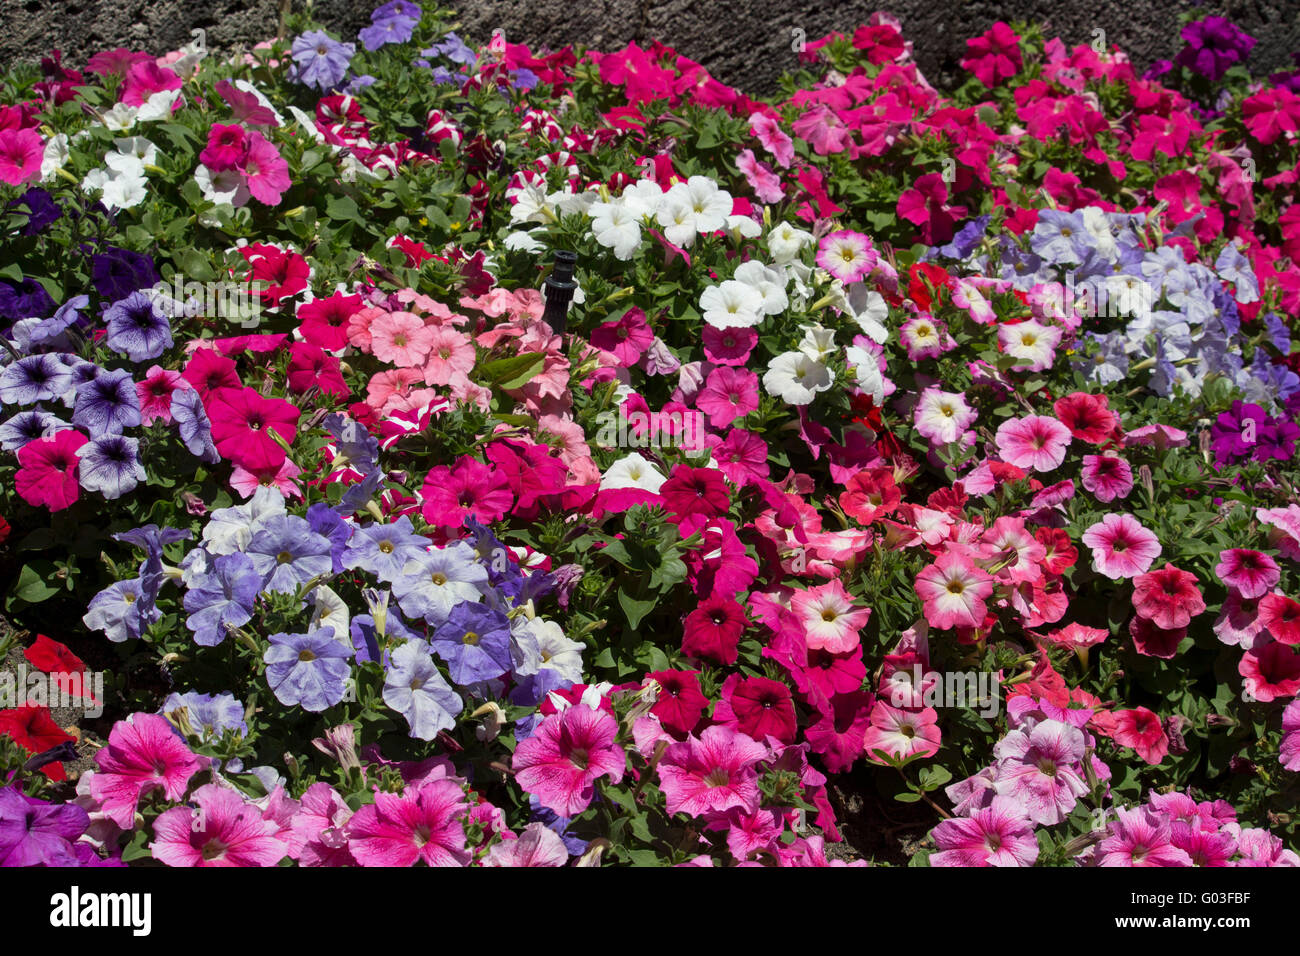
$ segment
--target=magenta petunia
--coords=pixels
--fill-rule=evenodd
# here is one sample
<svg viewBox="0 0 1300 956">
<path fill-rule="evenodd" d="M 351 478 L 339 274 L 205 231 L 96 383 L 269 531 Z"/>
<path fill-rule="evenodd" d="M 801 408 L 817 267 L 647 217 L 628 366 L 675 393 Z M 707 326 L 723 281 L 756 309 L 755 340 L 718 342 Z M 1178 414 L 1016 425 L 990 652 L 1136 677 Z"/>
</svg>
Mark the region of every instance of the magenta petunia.
<svg viewBox="0 0 1300 956">
<path fill-rule="evenodd" d="M 131 830 L 139 797 L 157 786 L 168 800 L 180 800 L 192 775 L 207 766 L 207 760 L 191 752 L 166 719 L 154 714 L 136 713 L 127 720 L 118 722 L 110 734 L 108 745 L 95 754 L 99 769 L 92 777 L 91 796 L 102 805 L 102 811 L 122 829 Z"/>
<path fill-rule="evenodd" d="M 533 735 L 519 743 L 512 760 L 517 782 L 526 791 L 536 795 L 542 805 L 563 816 L 572 816 L 585 810 L 593 797 L 595 781 L 606 776 L 613 784 L 622 781 L 627 758 L 615 741 L 618 731 L 618 722 L 609 713 L 579 703 L 545 718 L 535 729 Z"/>
<path fill-rule="evenodd" d="M 760 798 L 755 765 L 768 757 L 768 749 L 745 734 L 719 724 L 705 729 L 700 737 L 690 736 L 684 741 L 670 745 L 665 751 L 658 767 L 661 789 L 666 797 L 668 814 L 681 812 L 691 816 L 703 816 L 710 813 L 723 813 L 736 807 L 751 814 L 758 809 Z"/>
</svg>

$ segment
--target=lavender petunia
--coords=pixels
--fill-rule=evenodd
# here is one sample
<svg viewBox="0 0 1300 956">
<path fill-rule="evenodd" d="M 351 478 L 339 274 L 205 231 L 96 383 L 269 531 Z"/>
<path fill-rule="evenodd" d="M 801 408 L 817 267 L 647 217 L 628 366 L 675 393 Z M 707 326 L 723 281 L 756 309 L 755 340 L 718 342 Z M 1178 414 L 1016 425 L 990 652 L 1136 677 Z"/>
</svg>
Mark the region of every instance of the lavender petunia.
<svg viewBox="0 0 1300 956">
<path fill-rule="evenodd" d="M 340 702 L 346 693 L 346 680 L 350 673 L 349 659 L 353 650 L 335 638 L 333 627 L 326 626 L 305 634 L 271 634 L 270 645 L 263 656 L 268 683 L 279 702 L 287 706 L 299 706 L 311 712 L 320 712 Z"/>
<path fill-rule="evenodd" d="M 261 588 L 262 578 L 247 555 L 237 552 L 215 558 L 209 573 L 188 590 L 184 596 L 183 605 L 188 614 L 186 626 L 195 633 L 195 642 L 201 646 L 216 646 L 223 642 L 230 628 L 239 626 L 251 620 L 255 603 Z"/>
<path fill-rule="evenodd" d="M 448 665 L 452 680 L 461 686 L 498 677 L 507 672 L 512 666 L 509 620 L 504 613 L 481 604 L 463 602 L 452 609 L 446 622 L 437 628 L 432 637 L 432 648 Z"/>
<path fill-rule="evenodd" d="M 179 388 L 172 392 L 170 410 L 173 422 L 177 425 L 182 442 L 190 452 L 201 460 L 210 464 L 214 464 L 221 460 L 211 436 L 211 424 L 198 392 L 192 388 Z"/>
<path fill-rule="evenodd" d="M 345 76 L 350 62 L 356 50 L 355 44 L 339 42 L 321 31 L 310 31 L 296 37 L 291 48 L 291 55 L 296 65 L 296 78 L 298 82 L 324 92 L 337 86 Z"/>
<path fill-rule="evenodd" d="M 390 665 L 386 675 L 383 696 L 385 703 L 407 719 L 413 737 L 431 741 L 439 731 L 454 729 L 457 717 L 463 708 L 463 700 L 450 686 L 439 671 L 430 653 L 430 645 L 423 640 L 418 639 L 405 642 L 392 652 Z"/>
<path fill-rule="evenodd" d="M 25 405 L 43 401 L 52 401 L 62 396 L 72 382 L 71 371 L 57 356 L 50 354 L 40 354 L 21 358 L 4 368 L 0 375 L 0 402 L 7 404 Z"/>
<path fill-rule="evenodd" d="M 140 362 L 160 356 L 173 342 L 169 321 L 150 296 L 142 292 L 136 292 L 110 306 L 104 313 L 107 328 L 106 343 L 109 348 L 126 355 L 134 362 Z"/>
</svg>

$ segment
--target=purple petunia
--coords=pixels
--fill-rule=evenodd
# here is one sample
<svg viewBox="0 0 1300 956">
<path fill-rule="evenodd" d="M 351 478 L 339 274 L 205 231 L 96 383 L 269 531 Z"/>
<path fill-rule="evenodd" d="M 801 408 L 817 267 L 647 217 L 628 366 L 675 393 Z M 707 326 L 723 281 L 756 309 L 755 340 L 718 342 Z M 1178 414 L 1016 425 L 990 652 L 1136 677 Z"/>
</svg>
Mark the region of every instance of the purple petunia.
<svg viewBox="0 0 1300 956">
<path fill-rule="evenodd" d="M 6 281 L 0 281 L 0 318 L 16 320 L 38 316 L 48 315 L 54 308 L 55 304 L 43 286 L 33 278 L 25 277 L 16 284 Z"/>
<path fill-rule="evenodd" d="M 246 551 L 263 582 L 262 589 L 271 592 L 291 593 L 315 576 L 330 573 L 332 568 L 330 540 L 312 530 L 308 521 L 300 517 L 286 514 L 268 517 L 252 538 Z"/>
<path fill-rule="evenodd" d="M 1175 58 L 1176 63 L 1204 76 L 1213 81 L 1218 81 L 1230 67 L 1245 60 L 1255 45 L 1257 41 L 1223 16 L 1211 16 L 1189 23 L 1181 30 L 1181 36 L 1186 44 Z"/>
<path fill-rule="evenodd" d="M 30 441 L 51 436 L 58 431 L 73 427 L 51 413 L 39 408 L 20 412 L 0 424 L 0 447 L 7 451 L 16 451 Z"/>
<path fill-rule="evenodd" d="M 181 708 L 185 708 L 189 725 L 205 739 L 219 739 L 226 730 L 234 730 L 247 737 L 248 729 L 245 719 L 245 706 L 229 692 L 213 695 L 192 692 L 173 693 L 165 700 L 160 712 L 165 715 Z"/>
<path fill-rule="evenodd" d="M 91 257 L 91 278 L 92 284 L 101 297 L 111 303 L 125 298 L 135 291 L 148 288 L 162 280 L 150 256 L 115 247 L 107 247 L 103 253 L 97 253 Z M 53 307 L 52 302 L 49 308 L 33 314 L 47 315 Z"/>
<path fill-rule="evenodd" d="M 512 662 L 510 650 L 510 626 L 506 615 L 483 604 L 463 601 L 452 609 L 446 622 L 437 628 L 432 637 L 432 648 L 448 664 L 451 677 L 457 684 L 464 685 L 499 677 L 510 669 Z"/>
<path fill-rule="evenodd" d="M 160 356 L 173 342 L 168 318 L 158 307 L 150 296 L 142 292 L 136 292 L 110 306 L 104 313 L 107 328 L 106 345 L 115 351 L 125 354 L 134 362 L 140 362 Z"/>
<path fill-rule="evenodd" d="M 125 428 L 141 425 L 141 410 L 137 391 L 128 370 L 99 370 L 93 379 L 77 387 L 72 422 L 90 434 L 102 436 L 121 434 Z"/>
<path fill-rule="evenodd" d="M 0 403 L 24 405 L 42 401 L 52 401 L 62 396 L 72 384 L 71 370 L 53 354 L 39 354 L 22 358 L 0 371 Z"/>
<path fill-rule="evenodd" d="M 409 517 L 403 516 L 391 524 L 374 523 L 358 528 L 352 538 L 351 545 L 343 556 L 344 566 L 351 569 L 360 568 L 370 572 L 383 581 L 391 583 L 400 577 L 406 564 L 426 553 L 433 541 L 415 533 Z"/>
<path fill-rule="evenodd" d="M 416 17 L 394 14 L 381 18 L 377 15 L 381 12 L 377 9 L 372 16 L 372 25 L 359 31 L 359 38 L 366 50 L 372 52 L 389 43 L 404 43 L 411 38 L 419 21 Z"/>
<path fill-rule="evenodd" d="M 78 866 L 78 861 L 72 843 L 85 832 L 90 822 L 87 812 L 75 804 L 52 805 L 38 799 L 25 796 L 17 787 L 0 787 L 0 867 L 57 866 Z"/>
<path fill-rule="evenodd" d="M 321 31 L 309 31 L 296 38 L 290 51 L 296 65 L 296 75 L 298 82 L 325 92 L 337 86 L 345 76 L 356 49 L 354 44 L 337 41 Z"/>
<path fill-rule="evenodd" d="M 177 425 L 182 441 L 190 452 L 204 462 L 214 464 L 221 460 L 211 436 L 211 424 L 198 392 L 192 388 L 179 388 L 172 392 L 170 410 L 173 422 Z"/>
<path fill-rule="evenodd" d="M 83 294 L 72 297 L 56 310 L 53 316 L 44 320 L 30 331 L 29 340 L 32 345 L 39 346 L 53 342 L 61 336 L 67 329 L 81 320 L 81 313 L 89 303 L 89 296 Z"/>
<path fill-rule="evenodd" d="M 346 680 L 350 673 L 349 659 L 352 655 L 352 649 L 334 637 L 334 627 L 325 626 L 306 634 L 277 633 L 270 636 L 270 645 L 264 655 L 268 683 L 280 704 L 299 707 L 312 712 L 320 712 L 340 702 L 346 693 Z"/>
</svg>

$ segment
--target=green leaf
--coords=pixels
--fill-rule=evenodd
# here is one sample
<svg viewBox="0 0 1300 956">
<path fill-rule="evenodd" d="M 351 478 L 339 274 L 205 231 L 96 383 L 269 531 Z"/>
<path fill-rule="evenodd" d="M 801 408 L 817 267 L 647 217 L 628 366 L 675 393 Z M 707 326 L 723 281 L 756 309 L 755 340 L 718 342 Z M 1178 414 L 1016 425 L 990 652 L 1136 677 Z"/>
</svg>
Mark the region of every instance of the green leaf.
<svg viewBox="0 0 1300 956">
<path fill-rule="evenodd" d="M 543 367 L 545 360 L 545 353 L 524 353 L 523 354 L 495 360 L 481 364 L 479 370 L 488 383 L 507 390 L 521 387 L 529 382 Z"/>
<path fill-rule="evenodd" d="M 149 833 L 143 829 L 136 832 L 128 846 L 123 850 L 122 857 L 123 862 L 129 862 L 139 859 L 150 858 L 151 854 L 148 845 Z"/>
<path fill-rule="evenodd" d="M 24 565 L 21 570 L 17 584 L 12 590 L 12 594 L 6 606 L 11 606 L 13 599 L 20 600 L 29 604 L 39 603 L 59 592 L 57 588 L 49 586 L 42 577 L 28 565 Z"/>
<path fill-rule="evenodd" d="M 618 592 L 618 600 L 628 620 L 628 624 L 631 629 L 636 629 L 641 621 L 655 606 L 655 600 L 638 600 L 630 595 L 621 587 Z"/>
</svg>

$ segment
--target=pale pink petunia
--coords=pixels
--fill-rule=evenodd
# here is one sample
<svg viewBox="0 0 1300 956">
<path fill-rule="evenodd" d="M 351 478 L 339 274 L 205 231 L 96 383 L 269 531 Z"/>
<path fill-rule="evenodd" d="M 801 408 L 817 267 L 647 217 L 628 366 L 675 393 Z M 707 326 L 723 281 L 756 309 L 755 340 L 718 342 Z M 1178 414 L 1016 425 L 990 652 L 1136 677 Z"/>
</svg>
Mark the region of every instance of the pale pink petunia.
<svg viewBox="0 0 1300 956">
<path fill-rule="evenodd" d="M 990 806 L 976 810 L 968 817 L 955 817 L 942 822 L 931 832 L 938 849 L 929 856 L 929 865 L 941 867 L 1032 866 L 1038 858 L 1039 847 L 1033 831 L 1033 825 L 1019 804 L 1005 796 L 994 796 Z"/>
<path fill-rule="evenodd" d="M 279 204 L 283 194 L 292 184 L 287 163 L 280 155 L 274 144 L 255 130 L 249 133 L 249 145 L 241 168 L 246 178 L 249 191 L 254 198 L 267 205 L 274 206 Z"/>
<path fill-rule="evenodd" d="M 507 839 L 493 845 L 483 862 L 484 867 L 562 867 L 568 863 L 569 854 L 560 836 L 540 822 L 534 822 L 527 825 L 521 835 L 514 839 Z"/>
<path fill-rule="evenodd" d="M 1042 563 L 1047 549 L 1027 529 L 1023 518 L 1004 516 L 997 519 L 981 539 L 981 544 L 991 552 L 989 560 L 982 562 L 997 578 L 1016 583 L 1032 582 L 1041 579 L 1043 575 Z"/>
<path fill-rule="evenodd" d="M 1162 550 L 1158 537 L 1139 523 L 1132 515 L 1109 513 L 1085 531 L 1080 540 L 1093 551 L 1092 568 L 1112 580 L 1131 578 L 1147 572 Z"/>
<path fill-rule="evenodd" d="M 273 820 L 264 818 L 261 810 L 233 789 L 216 784 L 206 784 L 194 792 L 193 799 L 199 808 L 179 807 L 164 811 L 154 823 L 155 842 L 150 846 L 154 858 L 172 867 L 272 867 L 288 855 L 288 846 L 277 835 L 280 828 Z"/>
<path fill-rule="evenodd" d="M 91 797 L 100 803 L 104 814 L 123 829 L 132 829 L 139 796 L 160 787 L 168 800 L 180 800 L 192 776 L 208 765 L 207 760 L 191 752 L 166 719 L 154 714 L 137 713 L 113 726 L 108 744 L 95 755 L 99 769 L 92 781 Z"/>
<path fill-rule="evenodd" d="M 421 365 L 430 349 L 435 330 L 425 325 L 422 319 L 410 312 L 395 312 L 379 315 L 370 324 L 371 348 L 375 357 L 384 362 L 391 363 L 401 368 L 409 368 Z"/>
<path fill-rule="evenodd" d="M 870 608 L 857 607 L 838 579 L 806 590 L 795 591 L 790 600 L 791 611 L 803 627 L 807 646 L 811 650 L 819 649 L 834 654 L 846 653 L 858 649 L 860 629 L 865 626 L 871 613 Z"/>
<path fill-rule="evenodd" d="M 780 128 L 778 119 L 762 112 L 756 112 L 750 115 L 749 122 L 752 133 L 759 141 L 774 157 L 780 166 L 789 167 L 794 158 L 793 140 Z"/>
<path fill-rule="evenodd" d="M 467 376 L 476 363 L 476 350 L 471 338 L 449 326 L 431 327 L 427 359 L 424 369 L 424 382 L 430 385 L 449 385 L 455 378 Z"/>
<path fill-rule="evenodd" d="M 751 814 L 759 808 L 760 796 L 755 765 L 768 757 L 768 748 L 745 734 L 722 725 L 714 725 L 705 729 L 700 737 L 691 736 L 666 748 L 658 767 L 660 787 L 666 797 L 666 810 L 670 815 L 681 812 L 691 816 L 701 816 L 707 813 L 722 813 L 735 808 Z"/>
<path fill-rule="evenodd" d="M 864 749 L 869 759 L 875 762 L 882 762 L 875 752 L 880 751 L 902 760 L 915 755 L 927 757 L 937 752 L 941 741 L 941 734 L 937 722 L 937 713 L 933 708 L 927 707 L 919 711 L 894 707 L 878 699 L 871 709 L 871 724 L 864 737 Z"/>
<path fill-rule="evenodd" d="M 595 780 L 607 776 L 615 784 L 621 781 L 625 771 L 626 756 L 615 741 L 618 731 L 618 722 L 605 711 L 583 704 L 570 707 L 547 717 L 538 724 L 531 736 L 519 744 L 514 753 L 512 765 L 519 785 L 528 793 L 535 794 L 542 805 L 563 816 L 574 816 L 587 808 L 593 796 Z"/>
<path fill-rule="evenodd" d="M 1291 771 L 1300 771 L 1300 699 L 1295 699 L 1283 710 L 1282 721 L 1283 737 L 1280 752 L 1280 758 L 1282 766 Z"/>
<path fill-rule="evenodd" d="M 751 149 L 744 149 L 738 153 L 735 160 L 737 168 L 744 176 L 760 202 L 770 204 L 779 202 L 785 197 L 779 176 L 765 163 L 758 160 Z"/>
<path fill-rule="evenodd" d="M 1262 828 L 1242 828 L 1237 838 L 1237 850 L 1240 855 L 1233 865 L 1240 867 L 1300 867 L 1300 856 L 1293 851 L 1286 849 L 1281 839 Z"/>
<path fill-rule="evenodd" d="M 1300 562 L 1300 504 L 1293 503 L 1284 508 L 1258 508 L 1255 513 L 1257 520 L 1269 526 L 1268 539 L 1270 546 L 1278 549 L 1282 556 Z"/>
<path fill-rule="evenodd" d="M 1052 471 L 1062 463 L 1072 437 L 1068 428 L 1055 418 L 1039 415 L 1029 415 L 1022 418 L 1004 421 L 997 430 L 995 441 L 998 453 L 1003 460 L 1015 466 L 1040 472 Z"/>
<path fill-rule="evenodd" d="M 994 748 L 997 765 L 996 792 L 1011 798 L 1024 807 L 1030 818 L 1040 825 L 1055 825 L 1065 819 L 1088 788 L 1083 776 L 1082 762 L 1086 748 L 1086 738 L 1081 730 L 1062 721 L 1042 720 L 1029 729 L 1017 729 L 1007 734 Z"/>
<path fill-rule="evenodd" d="M 970 558 L 955 550 L 949 550 L 918 574 L 915 583 L 917 594 L 922 600 L 926 619 L 932 627 L 943 629 L 958 627 L 974 627 L 982 624 L 987 610 L 985 601 L 992 593 L 994 584 L 991 576 L 973 564 Z"/>
<path fill-rule="evenodd" d="M 362 806 L 346 823 L 350 851 L 361 866 L 412 866 L 422 859 L 428 866 L 467 866 L 473 856 L 468 848 L 462 820 L 467 810 L 465 795 L 460 785 L 447 778 L 427 780 L 417 787 L 410 786 L 401 794 L 377 791 L 374 804 Z"/>
<path fill-rule="evenodd" d="M 327 783 L 318 782 L 310 785 L 301 797 L 299 809 L 292 819 L 290 831 L 286 835 L 289 855 L 303 866 L 352 866 L 357 864 L 348 848 L 346 825 L 353 813 L 339 793 Z"/>
</svg>

